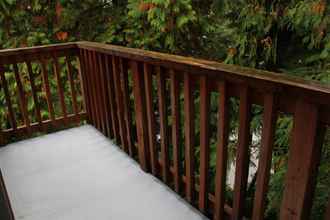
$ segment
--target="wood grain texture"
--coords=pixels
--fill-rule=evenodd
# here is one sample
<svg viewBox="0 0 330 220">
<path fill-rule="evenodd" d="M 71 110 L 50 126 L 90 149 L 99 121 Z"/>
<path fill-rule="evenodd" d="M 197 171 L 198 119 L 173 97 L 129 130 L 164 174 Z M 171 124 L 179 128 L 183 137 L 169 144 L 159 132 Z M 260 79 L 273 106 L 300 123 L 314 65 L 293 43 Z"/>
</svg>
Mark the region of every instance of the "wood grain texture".
<svg viewBox="0 0 330 220">
<path fill-rule="evenodd" d="M 325 128 L 319 124 L 318 117 L 319 109 L 315 104 L 307 103 L 303 99 L 298 99 L 296 103 L 296 111 L 294 115 L 294 125 L 293 125 L 291 141 L 289 149 L 288 168 L 285 179 L 285 188 L 283 193 L 283 197 L 280 214 L 280 219 L 301 219 L 299 220 L 309 219 L 311 210 L 317 175 L 317 174 Z M 308 122 L 308 126 L 306 126 L 306 121 Z"/>
<path fill-rule="evenodd" d="M 3 220 L 13 220 L 15 219 L 13 209 L 12 209 L 10 201 L 6 187 L 1 170 L 0 171 L 0 218 Z"/>
<path fill-rule="evenodd" d="M 276 98 L 273 93 L 264 95 L 264 108 L 263 119 L 262 136 L 260 150 L 260 156 L 258 166 L 257 174 L 256 189 L 254 199 L 253 211 L 252 220 L 264 220 L 264 213 L 266 206 L 266 195 L 267 195 L 272 157 L 274 141 L 274 136 L 277 117 Z"/>
<path fill-rule="evenodd" d="M 68 77 L 70 90 L 72 101 L 72 105 L 74 114 L 78 115 L 79 112 L 78 107 L 77 98 L 77 94 L 75 86 L 73 74 L 73 70 L 71 62 L 70 57 L 66 56 L 65 59 L 66 66 L 67 70 Z"/>
<path fill-rule="evenodd" d="M 192 80 L 189 73 L 185 73 L 184 76 L 184 112 L 185 120 L 184 118 L 185 140 L 185 168 L 186 182 L 186 186 L 185 190 L 187 201 L 191 203 L 195 200 L 194 189 L 195 182 L 194 167 L 194 139 L 195 135 L 194 122 L 194 110 L 193 89 Z"/>
<path fill-rule="evenodd" d="M 250 132 L 251 107 L 251 105 L 249 98 L 249 90 L 246 85 L 242 85 L 241 90 L 240 96 L 239 113 L 239 129 L 237 150 L 236 157 L 236 162 L 235 181 L 234 185 L 233 208 L 233 213 L 232 220 L 239 220 L 243 218 L 244 212 L 245 198 L 247 183 L 249 167 L 249 160 L 250 156 L 249 151 L 251 137 Z"/>
<path fill-rule="evenodd" d="M 138 142 L 138 148 L 139 160 L 141 167 L 144 171 L 148 172 L 150 168 L 149 162 L 148 151 L 149 147 L 148 146 L 148 128 L 146 112 L 145 98 L 144 91 L 145 91 L 144 84 L 143 75 L 138 63 L 134 61 L 131 61 L 130 64 L 133 76 L 133 90 L 135 102 L 136 125 Z"/>
<path fill-rule="evenodd" d="M 157 88 L 158 98 L 159 113 L 160 119 L 160 133 L 161 155 L 161 159 L 163 164 L 162 169 L 162 178 L 165 183 L 169 183 L 169 153 L 168 142 L 169 144 L 168 135 L 168 130 L 167 126 L 168 122 L 167 117 L 166 95 L 165 97 L 166 89 L 165 75 L 161 67 L 156 67 Z"/>
<path fill-rule="evenodd" d="M 144 62 L 144 68 L 143 66 L 144 74 L 145 88 L 146 104 L 146 108 L 148 124 L 148 135 L 149 147 L 151 167 L 151 171 L 153 175 L 157 176 L 158 174 L 158 154 L 156 148 L 156 138 L 155 129 L 156 131 L 155 122 L 154 107 L 153 100 L 153 96 L 152 71 L 152 67 Z"/>
<path fill-rule="evenodd" d="M 178 81 L 177 75 L 174 70 L 170 70 L 170 82 L 171 105 L 172 127 L 172 137 L 173 153 L 174 175 L 174 186 L 176 193 L 180 193 L 182 186 L 180 178 L 182 174 L 181 156 L 180 143 L 180 105 L 179 101 L 180 93 L 180 88 L 179 79 Z"/>
<path fill-rule="evenodd" d="M 229 125 L 229 115 L 228 111 L 229 107 L 227 89 L 226 82 L 219 82 L 218 89 L 219 94 L 218 107 L 217 138 L 216 161 L 216 168 L 215 187 L 215 191 L 214 214 L 213 219 L 216 220 L 224 219 L 226 217 L 224 216 L 226 185 L 227 168 L 228 152 L 228 147 Z"/>
<path fill-rule="evenodd" d="M 209 163 L 210 157 L 209 134 L 209 126 L 210 120 L 209 122 L 210 106 L 210 93 L 207 76 L 202 76 L 200 79 L 200 179 L 199 184 L 200 182 L 199 201 L 199 210 L 204 213 L 206 213 L 208 206 L 207 202 L 209 202 L 207 198 L 209 186 Z"/>
</svg>

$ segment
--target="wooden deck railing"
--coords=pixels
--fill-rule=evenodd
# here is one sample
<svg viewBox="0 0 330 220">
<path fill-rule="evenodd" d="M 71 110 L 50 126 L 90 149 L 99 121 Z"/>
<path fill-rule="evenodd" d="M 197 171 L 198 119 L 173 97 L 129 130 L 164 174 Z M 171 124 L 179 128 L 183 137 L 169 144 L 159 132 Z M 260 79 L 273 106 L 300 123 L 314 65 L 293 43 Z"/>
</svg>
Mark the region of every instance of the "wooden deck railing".
<svg viewBox="0 0 330 220">
<path fill-rule="evenodd" d="M 246 215 L 244 207 L 245 203 L 249 169 L 251 136 L 250 127 L 252 105 L 262 106 L 263 111 L 261 143 L 255 194 L 251 219 L 264 219 L 266 198 L 269 182 L 276 124 L 279 112 L 292 116 L 293 124 L 289 149 L 288 164 L 280 213 L 280 219 L 308 219 L 312 207 L 318 167 L 325 130 L 330 124 L 330 88 L 299 79 L 268 72 L 222 64 L 214 62 L 121 47 L 88 42 L 78 42 L 69 44 L 23 49 L 0 51 L 0 70 L 2 86 L 6 97 L 6 104 L 10 127 L 2 130 L 2 136 L 7 138 L 16 133 L 29 133 L 48 126 L 69 122 L 75 122 L 78 116 L 82 120 L 86 114 L 87 121 L 108 137 L 113 139 L 132 157 L 138 160 L 143 170 L 157 176 L 205 214 L 215 219 L 223 219 L 227 217 L 236 220 Z M 44 84 L 50 117 L 46 121 L 41 117 L 36 92 L 33 88 L 33 76 L 30 80 L 38 122 L 31 125 L 26 107 L 25 94 L 16 63 L 26 62 L 30 74 L 29 62 L 40 61 L 44 67 L 47 58 L 55 61 L 54 72 L 56 77 L 61 113 L 59 119 L 54 116 L 47 79 L 47 71 L 42 71 Z M 62 82 L 59 67 L 56 61 L 59 56 L 71 57 L 79 56 L 79 62 L 76 66 L 82 81 L 82 94 L 85 104 L 83 109 L 74 107 L 74 115 L 68 115 L 61 88 Z M 239 122 L 233 200 L 231 205 L 225 201 L 225 191 L 228 154 L 229 125 L 230 121 L 229 102 L 233 98 L 239 102 L 238 116 Z M 5 71 L 8 65 L 14 65 L 14 72 L 21 108 L 18 110 L 25 122 L 19 127 L 15 119 L 16 113 L 11 105 L 11 96 L 7 87 Z M 216 132 L 216 146 L 215 188 L 210 190 L 210 136 Z M 210 109 L 212 92 L 218 94 L 216 131 L 210 129 Z M 67 61 L 70 85 L 74 88 L 70 71 L 73 66 Z M 73 106 L 77 102 L 73 88 L 72 92 Z M 199 155 L 195 153 L 196 145 L 200 147 Z M 329 209 L 324 219 L 330 219 Z M 196 108 L 196 98 L 200 100 Z M 199 119 L 199 126 L 195 123 Z"/>
</svg>

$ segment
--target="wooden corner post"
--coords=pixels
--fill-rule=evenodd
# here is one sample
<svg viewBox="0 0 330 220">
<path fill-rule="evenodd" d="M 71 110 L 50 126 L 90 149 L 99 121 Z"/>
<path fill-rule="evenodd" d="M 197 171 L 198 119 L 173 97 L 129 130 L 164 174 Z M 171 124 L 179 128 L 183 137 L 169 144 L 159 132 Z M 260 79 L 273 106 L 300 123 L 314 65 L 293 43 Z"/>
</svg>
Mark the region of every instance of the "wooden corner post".
<svg viewBox="0 0 330 220">
<path fill-rule="evenodd" d="M 314 104 L 306 102 L 302 100 L 297 100 L 294 116 L 294 122 L 289 150 L 288 166 L 288 170 L 286 175 L 284 192 L 280 215 L 280 219 L 302 220 L 309 219 L 315 187 L 318 167 L 320 161 L 321 145 L 323 141 L 324 133 L 324 127 L 321 127 L 318 119 L 319 115 L 318 106 Z"/>
<path fill-rule="evenodd" d="M 135 103 L 136 126 L 137 131 L 138 147 L 138 153 L 140 165 L 143 170 L 147 172 L 149 171 L 148 158 L 148 130 L 147 123 L 146 108 L 144 88 L 143 71 L 139 68 L 139 64 L 135 61 L 130 61 L 130 65 L 133 77 L 133 91 Z"/>
</svg>

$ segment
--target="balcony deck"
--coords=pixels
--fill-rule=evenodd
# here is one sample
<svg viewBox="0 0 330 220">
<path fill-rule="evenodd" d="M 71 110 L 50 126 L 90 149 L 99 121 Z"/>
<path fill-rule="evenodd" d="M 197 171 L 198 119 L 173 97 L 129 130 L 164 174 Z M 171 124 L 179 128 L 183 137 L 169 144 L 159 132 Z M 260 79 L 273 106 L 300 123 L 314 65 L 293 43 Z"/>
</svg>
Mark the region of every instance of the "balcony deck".
<svg viewBox="0 0 330 220">
<path fill-rule="evenodd" d="M 206 219 L 187 203 L 153 176 L 142 171 L 138 164 L 102 134 L 92 126 L 86 125 L 10 144 L 0 150 L 0 167 L 2 171 L 16 219 L 29 220 L 48 220 L 59 219 L 63 220 L 104 219 L 145 219 L 168 219 L 184 219 L 195 220 Z"/>
</svg>

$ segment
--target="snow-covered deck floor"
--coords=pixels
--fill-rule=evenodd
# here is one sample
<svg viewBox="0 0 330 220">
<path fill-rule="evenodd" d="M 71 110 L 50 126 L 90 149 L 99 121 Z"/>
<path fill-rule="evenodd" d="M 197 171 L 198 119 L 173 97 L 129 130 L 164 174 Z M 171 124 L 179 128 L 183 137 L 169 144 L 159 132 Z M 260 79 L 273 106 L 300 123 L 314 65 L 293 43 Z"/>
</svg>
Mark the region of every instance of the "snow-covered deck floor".
<svg viewBox="0 0 330 220">
<path fill-rule="evenodd" d="M 131 159 L 109 140 L 91 126 L 87 125 L 11 144 L 0 149 L 0 164 L 13 208 L 16 219 L 33 220 L 83 220 L 87 219 L 108 220 L 126 220 L 130 219 L 151 220 L 195 220 L 206 219 L 182 199 L 178 197 L 175 193 L 152 176 L 142 171 L 137 163 Z"/>
</svg>

